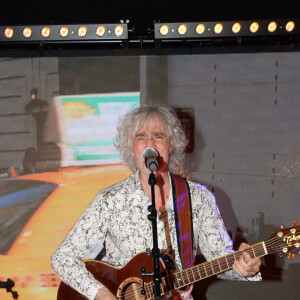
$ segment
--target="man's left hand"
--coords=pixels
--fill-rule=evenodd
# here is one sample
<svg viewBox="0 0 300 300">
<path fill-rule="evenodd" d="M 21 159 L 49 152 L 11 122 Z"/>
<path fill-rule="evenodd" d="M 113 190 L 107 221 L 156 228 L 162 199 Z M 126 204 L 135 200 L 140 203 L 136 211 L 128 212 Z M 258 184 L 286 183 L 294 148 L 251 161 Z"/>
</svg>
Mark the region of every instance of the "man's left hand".
<svg viewBox="0 0 300 300">
<path fill-rule="evenodd" d="M 259 258 L 251 258 L 251 256 L 245 251 L 249 246 L 249 245 L 245 243 L 241 243 L 240 248 L 239 246 L 239 251 L 243 251 L 242 254 L 239 259 L 234 262 L 233 267 L 234 271 L 243 277 L 251 277 L 257 274 L 259 271 L 261 264 L 261 259 Z"/>
</svg>

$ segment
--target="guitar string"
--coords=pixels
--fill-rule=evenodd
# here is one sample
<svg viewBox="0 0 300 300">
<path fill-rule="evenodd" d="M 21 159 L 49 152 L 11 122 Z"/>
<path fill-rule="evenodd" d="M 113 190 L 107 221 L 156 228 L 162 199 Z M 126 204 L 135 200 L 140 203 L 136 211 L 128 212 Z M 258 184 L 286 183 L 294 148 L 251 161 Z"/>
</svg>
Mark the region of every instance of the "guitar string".
<svg viewBox="0 0 300 300">
<path fill-rule="evenodd" d="M 220 271 L 224 271 L 224 265 L 227 269 L 231 268 L 230 266 L 236 258 L 236 256 L 240 256 L 243 251 L 238 251 L 231 253 L 221 258 L 218 258 L 214 260 L 204 263 L 182 271 L 180 272 L 183 272 L 182 280 L 186 280 L 186 275 L 189 280 L 189 274 L 192 274 L 193 278 L 194 276 L 194 272 L 193 272 L 197 267 L 198 271 L 202 266 L 202 272 L 206 273 L 206 277 L 211 276 L 211 272 L 212 270 L 214 274 L 215 273 L 213 269 L 217 268 L 217 272 Z M 257 251 L 261 251 L 264 256 L 265 253 L 266 254 L 264 249 L 262 243 L 257 244 L 250 247 L 250 250 L 257 252 Z M 282 239 L 278 237 L 275 237 L 270 240 L 272 241 L 267 241 L 266 244 L 270 244 L 274 243 L 274 241 Z M 263 255 L 258 255 L 260 253 L 259 252 L 255 255 L 257 256 L 261 256 Z M 283 248 L 281 246 L 277 248 L 279 249 Z M 253 253 L 253 257 L 255 256 Z"/>
<path fill-rule="evenodd" d="M 230 269 L 229 264 L 234 263 L 232 262 L 236 259 L 235 255 L 236 256 L 240 255 L 244 251 L 237 251 L 223 257 L 198 265 L 182 271 L 183 275 L 181 276 L 184 282 L 187 278 L 190 281 L 186 284 L 190 284 L 191 274 L 196 282 L 196 277 L 205 278 L 214 275 L 220 271 L 221 272 L 225 271 L 225 269 Z M 283 248 L 282 245 L 277 245 L 277 247 L 273 247 L 273 251 L 266 253 L 261 242 L 257 244 L 250 247 L 249 249 L 255 252 L 256 256 L 262 256 L 266 254 L 270 254 L 273 252 L 277 252 Z M 280 241 L 284 237 L 277 237 L 277 236 L 265 242 L 267 246 L 274 244 L 275 240 Z M 199 273 L 199 268 L 202 268 L 202 273 L 205 273 L 205 276 L 199 276 L 199 275 L 195 277 L 194 271 L 197 268 Z M 261 251 L 261 255 L 256 251 Z M 213 270 L 217 267 L 217 271 Z M 255 256 L 253 252 L 253 258 Z M 291 245 L 286 245 L 289 246 Z"/>
<path fill-rule="evenodd" d="M 198 268 L 201 266 L 203 267 L 206 275 L 205 277 L 200 277 L 200 279 L 203 278 L 211 276 L 216 274 L 217 273 L 208 274 L 207 276 L 207 271 L 205 271 L 205 266 L 201 264 L 179 272 L 184 275 L 180 277 L 184 279 L 182 280 L 190 279 L 189 273 L 193 275 L 194 280 L 195 280 L 195 276 L 193 271 L 192 269 Z M 224 264 L 225 258 L 225 257 L 222 258 L 220 258 L 213 261 L 204 263 L 205 265 L 206 263 L 208 268 L 210 263 L 211 265 L 211 269 L 218 265 L 220 267 L 222 267 L 218 269 L 221 271 L 225 271 L 223 268 L 225 267 L 232 268 L 228 266 L 227 260 L 228 261 L 227 259 L 226 264 Z M 261 249 L 263 250 L 263 254 L 266 254 L 263 248 L 262 242 L 257 244 L 250 247 L 253 251 L 257 247 L 259 251 Z M 283 238 L 281 237 L 277 237 L 277 236 L 273 238 L 264 243 L 269 245 L 275 242 L 273 241 L 279 241 Z M 242 253 L 242 251 L 237 251 L 229 254 L 228 255 L 233 260 L 232 263 L 235 259 L 235 255 L 238 255 Z M 178 280 L 178 274 L 174 273 L 170 275 L 165 277 L 165 278 L 170 279 L 172 277 L 177 277 Z M 149 283 L 147 284 L 147 288 L 149 284 L 153 287 L 153 283 Z M 220 259 L 223 259 L 224 261 L 220 264 Z M 279 245 L 278 249 L 282 248 L 283 247 Z M 187 284 L 181 285 L 184 286 L 188 284 L 192 282 L 188 282 Z"/>
<path fill-rule="evenodd" d="M 200 279 L 203 279 L 210 276 L 211 276 L 216 274 L 211 273 L 213 274 L 210 274 L 204 277 L 200 277 Z M 176 278 L 177 276 L 176 274 L 172 274 L 170 276 L 164 277 L 168 279 L 170 279 L 170 277 L 175 277 L 173 276 L 175 275 Z M 129 295 L 127 292 L 127 296 L 131 298 L 132 295 Z M 189 283 L 183 285 L 181 286 L 186 286 L 188 284 L 192 282 L 187 282 Z M 147 289 L 149 284 L 146 284 L 145 288 Z M 192 274 L 196 282 L 195 277 L 193 273 L 193 272 L 192 270 Z M 183 272 L 186 271 L 190 271 L 187 269 L 185 270 L 181 271 Z M 153 287 L 153 283 L 150 283 L 151 287 Z M 139 291 L 141 291 L 141 289 L 137 289 L 137 293 Z M 262 243 L 258 244 L 258 246 L 263 246 L 260 244 Z M 164 287 L 164 285 L 162 282 L 162 286 Z M 177 288 L 181 287 L 179 286 L 177 287 L 175 288 Z M 135 295 L 133 295 L 134 297 L 135 300 Z M 227 266 L 229 265 L 227 264 L 226 264 Z M 187 278 L 190 279 L 190 277 Z M 128 298 L 127 298 L 128 300 L 130 299 Z M 225 270 L 220 270 L 223 271 Z M 255 246 L 257 246 L 256 244 Z M 198 266 L 200 266 L 199 264 Z M 194 267 L 196 267 L 195 265 Z M 166 281 L 168 280 L 164 280 Z M 171 280 L 173 281 L 175 280 Z M 166 286 L 166 282 L 165 283 Z M 224 267 L 224 264 L 223 265 Z M 174 278 L 171 278 L 172 279 Z M 198 279 L 199 281 L 199 278 Z M 162 289 L 163 291 L 163 288 Z"/>
<path fill-rule="evenodd" d="M 206 275 L 205 277 L 200 277 L 198 280 L 214 275 L 219 272 L 214 272 L 214 269 L 217 265 L 219 270 L 222 273 L 226 268 L 229 269 L 233 268 L 227 264 L 232 261 L 225 260 L 228 258 L 235 260 L 237 255 L 241 255 L 243 251 L 237 251 L 220 258 L 215 259 L 211 261 L 203 263 L 181 271 L 166 276 L 161 280 L 165 281 L 165 286 L 167 280 L 175 278 L 177 282 L 179 273 L 183 274 L 181 277 L 184 282 L 187 278 L 189 281 L 191 277 L 189 274 L 193 275 L 194 281 L 196 281 L 194 273 L 193 269 L 194 271 L 197 267 L 199 273 L 199 268 L 202 267 Z M 266 241 L 265 240 L 265 245 L 269 246 L 275 242 L 281 241 L 285 236 L 280 237 L 276 236 Z M 254 245 L 249 248 L 253 251 L 256 249 L 261 251 L 264 250 L 262 256 L 271 252 L 265 253 L 263 246 L 263 242 L 259 243 Z M 123 292 L 122 296 L 126 295 L 126 298 L 129 300 L 128 296 L 129 297 L 133 296 L 135 300 L 135 291 L 131 292 Z M 154 286 L 153 282 L 144 284 L 145 290 L 150 287 L 150 288 Z M 214 273 L 208 274 L 207 273 L 208 270 L 204 269 L 206 264 L 209 269 L 209 264 L 212 266 L 210 268 Z M 275 249 L 277 250 L 282 249 L 282 245 L 277 245 L 277 248 L 273 246 L 273 250 Z M 181 286 L 185 286 L 193 282 L 193 281 L 187 283 Z M 135 290 L 140 292 L 143 288 L 139 288 Z M 172 281 L 173 285 L 175 283 Z M 180 288 L 180 286 L 175 288 Z M 293 245 L 295 244 L 290 244 Z M 289 246 L 291 245 L 286 245 Z M 225 265 L 225 269 L 224 268 Z"/>
</svg>

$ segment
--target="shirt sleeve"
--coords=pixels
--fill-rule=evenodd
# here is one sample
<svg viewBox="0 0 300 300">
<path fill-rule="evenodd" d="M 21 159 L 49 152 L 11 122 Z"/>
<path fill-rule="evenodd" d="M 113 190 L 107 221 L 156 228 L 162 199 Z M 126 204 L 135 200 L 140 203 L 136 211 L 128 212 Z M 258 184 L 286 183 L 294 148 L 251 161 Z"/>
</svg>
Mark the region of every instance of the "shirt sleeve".
<svg viewBox="0 0 300 300">
<path fill-rule="evenodd" d="M 93 275 L 87 270 L 84 263 L 82 260 L 90 255 L 97 246 L 100 240 L 104 238 L 106 231 L 106 219 L 108 215 L 108 210 L 105 206 L 101 192 L 99 193 L 84 212 L 75 225 L 61 244 L 51 258 L 51 264 L 53 269 L 65 283 L 89 299 L 93 300 L 95 297 L 99 289 L 103 287 L 101 283 L 95 279 Z M 100 211 L 101 213 L 101 220 L 100 217 Z"/>
<path fill-rule="evenodd" d="M 196 223 L 198 227 L 197 234 L 198 232 L 198 243 L 201 251 L 207 261 L 209 261 L 226 255 L 233 252 L 233 243 L 226 229 L 214 197 L 206 188 L 199 186 L 195 192 L 196 200 L 192 205 L 196 205 L 196 209 L 197 219 Z M 251 281 L 257 281 L 261 280 L 261 275 L 259 273 L 252 277 L 248 277 L 246 278 L 239 275 L 232 269 L 216 275 L 220 278 L 232 280 Z"/>
</svg>

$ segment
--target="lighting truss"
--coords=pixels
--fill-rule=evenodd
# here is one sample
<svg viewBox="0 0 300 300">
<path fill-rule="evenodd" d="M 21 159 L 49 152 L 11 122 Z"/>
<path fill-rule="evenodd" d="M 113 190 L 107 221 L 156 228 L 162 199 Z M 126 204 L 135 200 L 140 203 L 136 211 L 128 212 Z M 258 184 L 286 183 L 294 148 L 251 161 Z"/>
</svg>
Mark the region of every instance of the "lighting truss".
<svg viewBox="0 0 300 300">
<path fill-rule="evenodd" d="M 233 37 L 248 37 L 271 36 L 287 36 L 300 34 L 300 19 L 280 19 L 278 20 L 261 20 L 235 21 L 213 22 L 200 22 L 154 23 L 154 38 L 157 40 L 192 39 L 222 38 Z"/>
<path fill-rule="evenodd" d="M 128 25 L 123 23 L 118 24 L 103 24 L 73 25 L 44 25 L 22 26 L 0 26 L 0 43 L 3 42 L 7 43 L 12 42 L 84 42 L 95 41 L 95 42 L 108 40 L 109 41 L 113 41 L 128 40 Z"/>
</svg>

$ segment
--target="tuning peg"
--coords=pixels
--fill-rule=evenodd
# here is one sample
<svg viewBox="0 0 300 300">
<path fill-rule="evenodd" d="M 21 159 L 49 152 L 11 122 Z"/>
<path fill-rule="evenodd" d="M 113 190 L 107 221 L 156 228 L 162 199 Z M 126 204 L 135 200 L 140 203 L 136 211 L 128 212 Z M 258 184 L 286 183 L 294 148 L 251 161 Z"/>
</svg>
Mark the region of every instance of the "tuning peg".
<svg viewBox="0 0 300 300">
<path fill-rule="evenodd" d="M 281 229 L 283 230 L 284 229 L 284 225 L 281 225 Z"/>
<path fill-rule="evenodd" d="M 290 260 L 294 259 L 295 255 L 296 254 L 290 253 L 289 252 L 288 259 Z"/>
<path fill-rule="evenodd" d="M 292 226 L 297 227 L 298 225 L 298 224 L 295 220 L 292 224 Z"/>
</svg>

